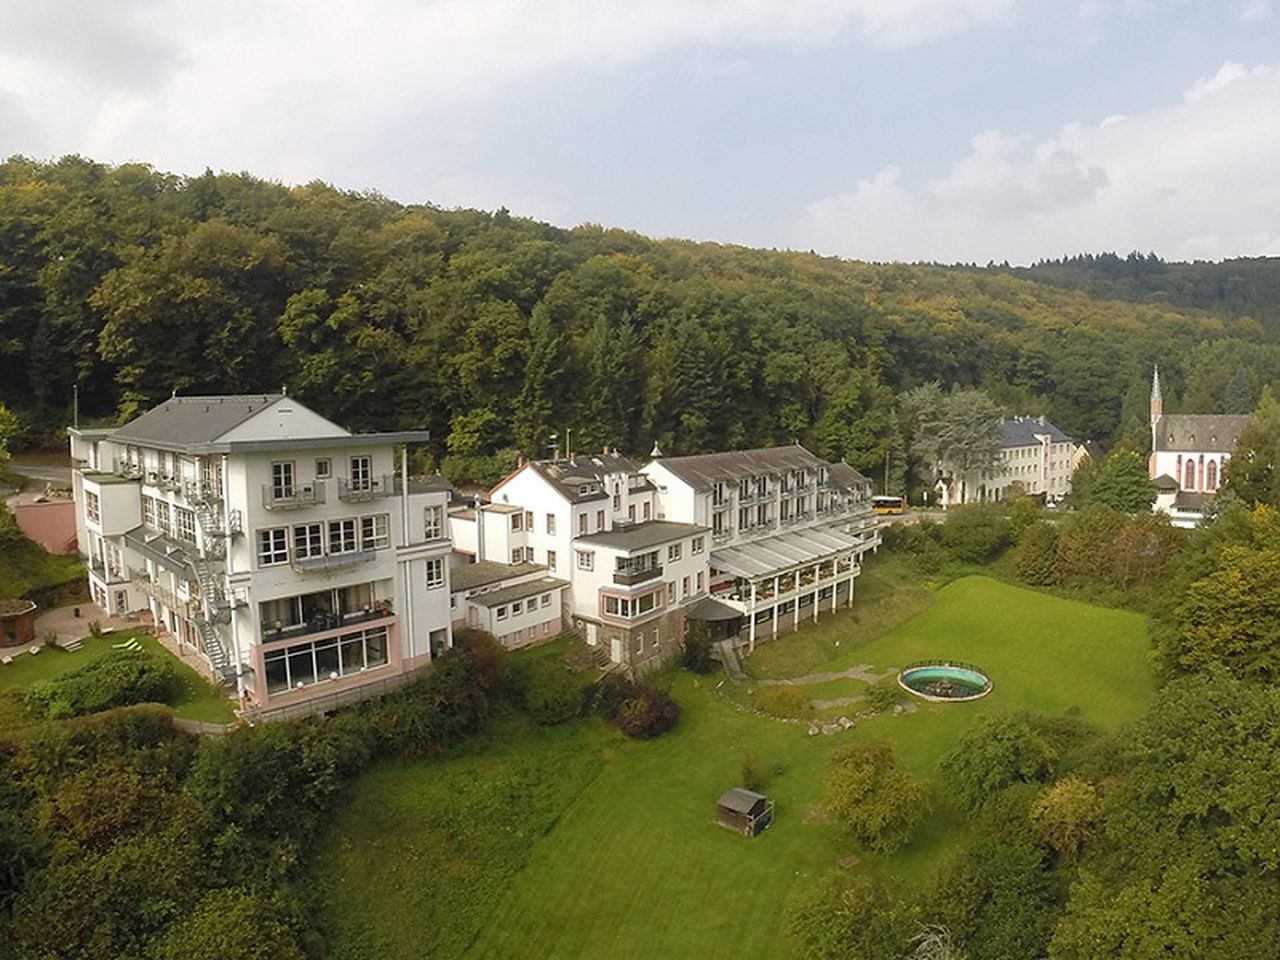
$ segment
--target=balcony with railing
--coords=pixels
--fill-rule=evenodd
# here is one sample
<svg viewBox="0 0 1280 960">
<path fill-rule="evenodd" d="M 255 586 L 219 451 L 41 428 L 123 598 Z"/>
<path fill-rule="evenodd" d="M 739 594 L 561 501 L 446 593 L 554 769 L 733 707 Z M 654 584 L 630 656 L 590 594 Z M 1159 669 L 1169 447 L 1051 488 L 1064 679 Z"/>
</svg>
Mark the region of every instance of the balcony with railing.
<svg viewBox="0 0 1280 960">
<path fill-rule="evenodd" d="M 304 508 L 326 503 L 325 484 L 317 482 L 312 484 L 282 486 L 273 484 L 262 485 L 263 506 L 269 510 L 284 510 Z"/>
<path fill-rule="evenodd" d="M 341 630 L 369 623 L 395 621 L 390 601 L 378 601 L 366 609 L 343 612 L 326 612 L 313 614 L 306 622 L 286 624 L 282 622 L 262 625 L 260 632 L 261 642 L 266 643 L 304 638 L 312 635 Z"/>
<path fill-rule="evenodd" d="M 623 567 L 616 570 L 613 575 L 613 582 L 619 585 L 632 586 L 650 581 L 662 577 L 663 567 L 659 565 L 646 567 L 634 566 Z"/>
<path fill-rule="evenodd" d="M 345 502 L 364 502 L 393 495 L 399 490 L 398 479 L 393 474 L 360 478 L 339 478 L 337 482 L 338 498 Z"/>
<path fill-rule="evenodd" d="M 377 551 L 372 548 L 304 557 L 290 556 L 290 566 L 296 573 L 332 572 L 371 562 L 376 558 Z"/>
</svg>

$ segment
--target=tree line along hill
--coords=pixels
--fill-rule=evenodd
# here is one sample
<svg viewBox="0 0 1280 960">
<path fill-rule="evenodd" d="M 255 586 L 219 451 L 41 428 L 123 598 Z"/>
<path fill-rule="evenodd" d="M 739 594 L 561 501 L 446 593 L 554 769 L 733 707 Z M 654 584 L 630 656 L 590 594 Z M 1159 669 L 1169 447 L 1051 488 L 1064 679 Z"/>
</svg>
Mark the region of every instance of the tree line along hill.
<svg viewBox="0 0 1280 960">
<path fill-rule="evenodd" d="M 1143 444 L 1150 364 L 1160 362 L 1169 410 L 1252 409 L 1263 385 L 1280 382 L 1280 325 L 1264 293 L 1280 282 L 1280 261 L 1251 261 L 1244 286 L 1222 279 L 1240 266 L 1082 258 L 1020 270 L 867 263 L 707 243 L 661 240 L 591 224 L 565 229 L 508 214 L 401 204 L 373 193 L 344 192 L 319 182 L 291 188 L 246 174 L 170 175 L 139 164 L 108 166 L 72 155 L 50 163 L 14 157 L 0 164 L 0 402 L 20 414 L 15 446 L 50 434 L 69 419 L 73 384 L 79 384 L 81 417 L 116 422 L 177 391 L 184 394 L 288 391 L 351 429 L 428 427 L 434 438 L 429 457 L 459 476 L 486 477 L 515 456 L 545 454 L 552 434 L 572 431 L 574 447 L 646 452 L 656 440 L 669 454 L 802 441 L 817 453 L 871 470 L 902 444 L 896 396 L 925 383 L 982 388 L 1010 413 L 1047 414 L 1077 439 Z M 1154 297 L 1150 274 L 1178 277 L 1168 297 Z M 1115 260 L 1141 277 L 1110 277 Z"/>
</svg>

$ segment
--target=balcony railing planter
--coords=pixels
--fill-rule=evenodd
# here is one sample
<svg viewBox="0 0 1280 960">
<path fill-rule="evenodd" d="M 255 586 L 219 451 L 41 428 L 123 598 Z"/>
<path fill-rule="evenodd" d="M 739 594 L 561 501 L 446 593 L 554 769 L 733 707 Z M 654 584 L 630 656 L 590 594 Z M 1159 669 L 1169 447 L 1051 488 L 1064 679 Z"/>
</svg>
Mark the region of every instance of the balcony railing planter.
<svg viewBox="0 0 1280 960">
<path fill-rule="evenodd" d="M 321 483 L 317 483 L 283 488 L 268 484 L 262 486 L 263 506 L 270 510 L 303 508 L 325 503 L 325 486 Z"/>
<path fill-rule="evenodd" d="M 345 502 L 362 502 L 396 494 L 398 486 L 394 475 L 384 475 L 362 479 L 338 478 L 337 489 L 339 499 Z"/>
<path fill-rule="evenodd" d="M 376 549 L 365 549 L 355 551 L 302 558 L 296 557 L 290 557 L 290 566 L 296 573 L 328 572 L 343 569 L 364 563 L 372 562 L 376 557 Z"/>
<path fill-rule="evenodd" d="M 660 565 L 640 570 L 616 570 L 613 575 L 613 583 L 621 585 L 633 585 L 661 577 L 663 569 Z"/>
</svg>

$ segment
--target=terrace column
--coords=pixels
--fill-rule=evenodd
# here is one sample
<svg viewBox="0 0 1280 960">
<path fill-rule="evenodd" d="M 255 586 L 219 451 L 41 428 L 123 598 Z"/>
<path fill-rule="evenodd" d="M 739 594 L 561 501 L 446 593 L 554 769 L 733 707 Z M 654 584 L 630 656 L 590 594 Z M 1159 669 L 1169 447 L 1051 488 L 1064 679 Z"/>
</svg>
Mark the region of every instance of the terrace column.
<svg viewBox="0 0 1280 960">
<path fill-rule="evenodd" d="M 837 608 L 838 594 L 838 571 L 839 559 L 833 559 L 833 564 L 832 577 L 833 575 L 831 610 L 834 614 Z"/>
<path fill-rule="evenodd" d="M 814 572 L 814 579 L 813 584 L 814 588 L 813 601 L 813 621 L 816 623 L 818 619 L 820 600 L 819 602 L 820 586 L 820 563 L 816 563 L 813 568 Z"/>
<path fill-rule="evenodd" d="M 751 584 L 751 593 L 750 602 L 748 606 L 748 615 L 750 619 L 749 628 L 749 653 L 754 651 L 756 631 L 756 624 L 755 611 L 757 595 L 757 587 L 754 581 Z"/>
<path fill-rule="evenodd" d="M 800 572 L 797 568 L 792 574 L 793 580 L 793 594 L 794 598 L 793 603 L 793 630 L 798 630 L 799 612 L 800 579 Z"/>
</svg>

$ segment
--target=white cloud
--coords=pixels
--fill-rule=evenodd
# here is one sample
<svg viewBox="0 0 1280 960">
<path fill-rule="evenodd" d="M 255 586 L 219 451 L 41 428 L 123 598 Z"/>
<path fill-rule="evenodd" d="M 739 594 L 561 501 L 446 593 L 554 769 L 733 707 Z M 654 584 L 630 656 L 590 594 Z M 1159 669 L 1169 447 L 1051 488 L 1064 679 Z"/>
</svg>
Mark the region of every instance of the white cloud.
<svg viewBox="0 0 1280 960">
<path fill-rule="evenodd" d="M 889 47 L 919 45 L 1010 16 L 1020 0 L 650 0 L 387 0 L 360 4 L 338 0 L 242 0 L 196 5 L 178 0 L 83 0 L 77 4 L 30 0 L 8 0 L 0 9 L 0 95 L 27 116 L 40 118 L 40 135 L 9 143 L 0 130 L 0 151 L 37 148 L 53 152 L 80 151 L 104 160 L 145 159 L 172 170 L 197 171 L 208 165 L 244 168 L 294 182 L 315 175 L 336 176 L 353 151 L 403 129 L 534 77 L 569 70 L 588 73 L 616 70 L 678 48 L 705 49 L 714 63 L 720 50 L 735 48 L 720 62 L 731 65 L 744 51 L 785 46 L 800 50 L 828 45 L 843 37 Z"/>
<path fill-rule="evenodd" d="M 815 200 L 787 228 L 793 246 L 876 260 L 1003 261 L 1023 262 L 1074 252 L 1108 250 L 1154 250 L 1167 257 L 1213 257 L 1280 253 L 1280 180 L 1280 70 L 1226 63 L 1212 79 L 1197 81 L 1180 102 L 1144 113 L 1109 117 L 1095 125 L 1071 124 L 1043 143 L 990 130 L 974 137 L 968 153 L 935 178 L 919 185 L 906 184 L 893 166 L 858 181 L 850 192 Z"/>
<path fill-rule="evenodd" d="M 1270 17 L 1272 10 L 1271 0 L 1245 0 L 1240 7 L 1237 18 L 1242 24 L 1252 24 L 1262 22 Z"/>
</svg>

